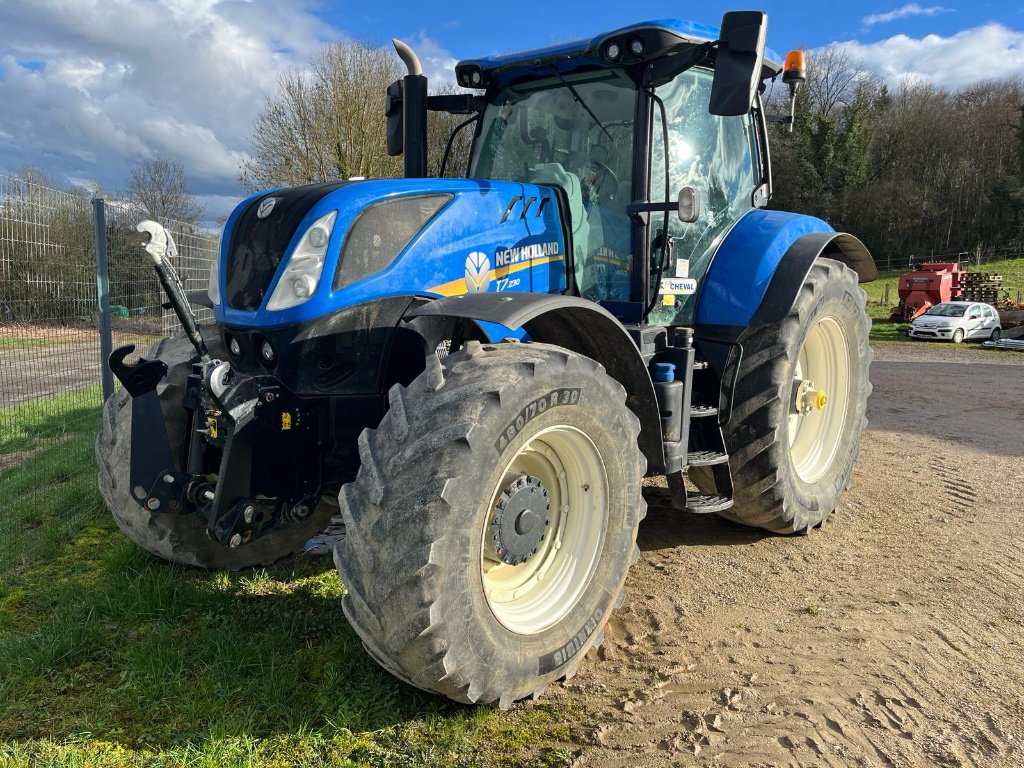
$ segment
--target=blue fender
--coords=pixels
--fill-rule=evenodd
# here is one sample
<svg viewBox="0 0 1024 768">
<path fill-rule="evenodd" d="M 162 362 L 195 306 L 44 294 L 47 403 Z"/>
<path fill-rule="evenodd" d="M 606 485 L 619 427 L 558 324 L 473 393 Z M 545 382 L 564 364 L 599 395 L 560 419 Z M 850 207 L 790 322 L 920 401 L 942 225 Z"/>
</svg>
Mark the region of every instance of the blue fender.
<svg viewBox="0 0 1024 768">
<path fill-rule="evenodd" d="M 834 233 L 833 228 L 823 220 L 809 216 L 773 210 L 755 209 L 744 215 L 728 233 L 715 254 L 703 281 L 697 303 L 696 322 L 697 326 L 747 326 L 761 305 L 772 279 L 788 250 L 800 238 L 813 233 Z"/>
</svg>

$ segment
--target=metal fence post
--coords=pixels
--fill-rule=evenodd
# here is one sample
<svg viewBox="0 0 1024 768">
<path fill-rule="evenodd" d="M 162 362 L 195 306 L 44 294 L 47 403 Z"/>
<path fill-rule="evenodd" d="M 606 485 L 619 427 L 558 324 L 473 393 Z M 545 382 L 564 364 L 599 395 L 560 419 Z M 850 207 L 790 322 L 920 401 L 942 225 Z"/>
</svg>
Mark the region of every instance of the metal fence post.
<svg viewBox="0 0 1024 768">
<path fill-rule="evenodd" d="M 95 237 L 95 255 L 97 298 L 99 307 L 100 363 L 103 397 L 105 402 L 113 393 L 113 377 L 108 362 L 112 349 L 111 318 L 105 214 L 105 204 L 102 198 L 92 199 Z"/>
</svg>

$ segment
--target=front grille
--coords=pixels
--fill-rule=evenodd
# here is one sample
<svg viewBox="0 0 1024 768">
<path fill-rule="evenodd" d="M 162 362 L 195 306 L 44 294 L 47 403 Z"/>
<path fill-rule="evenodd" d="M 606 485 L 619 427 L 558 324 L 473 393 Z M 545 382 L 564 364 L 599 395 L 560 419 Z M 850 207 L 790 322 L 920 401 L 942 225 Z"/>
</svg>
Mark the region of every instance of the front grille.
<svg viewBox="0 0 1024 768">
<path fill-rule="evenodd" d="M 287 248 L 299 224 L 313 206 L 329 193 L 352 182 L 340 181 L 300 186 L 267 194 L 253 199 L 238 216 L 231 230 L 226 257 L 226 301 L 233 309 L 254 310 L 259 308 Z M 261 219 L 256 215 L 260 204 L 269 197 L 278 199 L 267 218 Z"/>
</svg>

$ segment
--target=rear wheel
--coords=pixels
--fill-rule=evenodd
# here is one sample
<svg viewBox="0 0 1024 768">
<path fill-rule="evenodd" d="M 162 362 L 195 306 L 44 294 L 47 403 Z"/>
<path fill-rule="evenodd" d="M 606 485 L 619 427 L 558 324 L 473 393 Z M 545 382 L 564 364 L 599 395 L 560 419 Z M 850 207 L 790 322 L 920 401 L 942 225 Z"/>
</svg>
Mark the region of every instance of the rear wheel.
<svg viewBox="0 0 1024 768">
<path fill-rule="evenodd" d="M 249 544 L 235 548 L 226 547 L 212 540 L 207 534 L 206 520 L 196 512 L 172 513 L 153 512 L 140 505 L 130 492 L 131 423 L 132 399 L 122 387 L 104 403 L 102 429 L 96 443 L 95 452 L 99 473 L 99 489 L 118 526 L 127 537 L 144 549 L 166 560 L 205 568 L 236 570 L 269 564 L 285 556 L 302 550 L 306 541 L 326 526 L 336 509 L 332 501 L 322 500 L 313 514 L 307 518 L 270 531 Z M 187 377 L 195 358 L 195 349 L 183 335 L 159 340 L 144 357 L 148 359 L 159 359 L 168 366 L 168 372 L 157 388 L 168 435 L 174 455 L 180 455 L 186 428 L 186 412 L 182 405 Z M 220 343 L 216 335 L 207 335 L 207 344 L 213 353 Z"/>
<path fill-rule="evenodd" d="M 836 507 L 849 483 L 865 423 L 866 402 L 871 390 L 868 374 L 872 354 L 868 342 L 870 322 L 864 311 L 865 296 L 852 269 L 830 259 L 818 259 L 812 266 L 789 314 L 780 324 L 752 329 L 742 341 L 745 349 L 738 374 L 731 417 L 723 430 L 733 475 L 735 506 L 718 514 L 741 523 L 783 533 L 804 531 L 823 522 Z M 704 486 L 708 479 L 694 472 L 698 484 Z"/>
<path fill-rule="evenodd" d="M 625 391 L 591 359 L 543 344 L 471 344 L 440 363 L 431 356 L 426 371 L 407 388 L 396 386 L 389 392 L 390 409 L 377 430 L 365 430 L 359 441 L 361 465 L 356 481 L 344 487 L 339 500 L 347 536 L 336 546 L 335 559 L 346 588 L 343 610 L 371 655 L 396 676 L 417 687 L 464 702 L 498 702 L 501 706 L 542 691 L 553 681 L 573 674 L 588 649 L 601 641 L 604 625 L 621 595 L 626 574 L 639 553 L 634 542 L 645 507 L 639 488 L 646 464 L 637 446 L 639 422 L 625 406 Z"/>
<path fill-rule="evenodd" d="M 994 342 L 999 341 L 1001 337 L 1001 330 L 998 326 L 991 331 L 990 340 Z"/>
</svg>

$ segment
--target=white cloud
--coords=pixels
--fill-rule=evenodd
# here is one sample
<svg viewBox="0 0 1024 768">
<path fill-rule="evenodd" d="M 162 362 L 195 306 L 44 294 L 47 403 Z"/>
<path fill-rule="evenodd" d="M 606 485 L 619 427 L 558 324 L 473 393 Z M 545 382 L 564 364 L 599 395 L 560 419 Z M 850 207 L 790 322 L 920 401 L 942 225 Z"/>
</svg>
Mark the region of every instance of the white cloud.
<svg viewBox="0 0 1024 768">
<path fill-rule="evenodd" d="M 422 65 L 424 74 L 427 78 L 432 89 L 443 85 L 456 86 L 454 69 L 458 61 L 451 53 L 429 37 L 426 32 L 421 30 L 416 37 L 408 41 L 418 56 Z"/>
<path fill-rule="evenodd" d="M 889 23 L 895 20 L 913 16 L 932 16 L 944 13 L 954 12 L 954 9 L 937 6 L 923 7 L 915 3 L 911 3 L 888 12 L 873 14 L 864 17 L 862 21 L 864 25 L 869 27 L 878 24 L 885 23 Z"/>
<path fill-rule="evenodd" d="M 63 183 L 94 178 L 110 191 L 123 188 L 132 165 L 159 155 L 182 162 L 212 221 L 240 194 L 236 179 L 240 162 L 247 154 L 252 125 L 266 97 L 273 94 L 283 69 L 304 65 L 324 44 L 346 38 L 343 32 L 314 15 L 320 0 L 0 0 L 0 58 L 0 172 L 33 163 Z M 454 58 L 422 31 L 411 40 L 433 85 L 454 81 Z"/>
<path fill-rule="evenodd" d="M 948 88 L 955 89 L 983 81 L 1024 75 L 1024 32 L 1012 30 L 998 23 L 991 23 L 979 27 L 962 31 L 948 37 L 929 35 L 919 39 L 903 35 L 898 35 L 873 43 L 854 41 L 837 42 L 832 45 L 847 53 L 852 59 L 862 61 L 889 82 L 895 84 L 906 81 L 921 81 Z"/>
<path fill-rule="evenodd" d="M 302 64 L 321 46 L 344 35 L 309 12 L 310 4 L 269 0 L 8 0 L 0 3 L 0 28 L 10 32 L 0 39 L 0 170 L 34 163 L 61 181 L 96 178 L 107 188 L 122 188 L 130 168 L 139 161 L 161 155 L 183 162 L 196 193 L 211 203 L 225 203 L 238 193 L 236 174 L 247 149 L 251 127 L 265 97 L 273 93 L 282 69 Z M 212 219 L 222 211 L 209 210 Z"/>
</svg>

